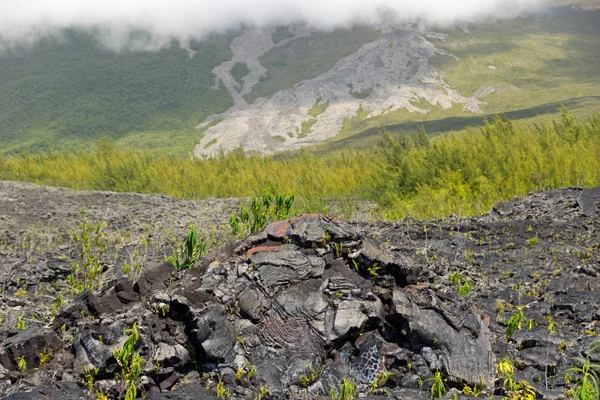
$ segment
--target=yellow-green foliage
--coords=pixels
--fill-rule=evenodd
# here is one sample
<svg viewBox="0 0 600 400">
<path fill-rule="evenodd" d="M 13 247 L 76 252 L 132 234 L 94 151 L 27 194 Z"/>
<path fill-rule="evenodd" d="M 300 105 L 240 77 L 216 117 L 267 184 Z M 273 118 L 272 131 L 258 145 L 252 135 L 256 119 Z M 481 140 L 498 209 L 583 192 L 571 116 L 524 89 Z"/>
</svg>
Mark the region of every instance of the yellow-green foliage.
<svg viewBox="0 0 600 400">
<path fill-rule="evenodd" d="M 196 199 L 211 197 L 239 197 L 262 196 L 265 190 L 275 193 L 296 193 L 306 201 L 322 204 L 320 199 L 361 195 L 376 177 L 371 174 L 379 169 L 370 154 L 353 151 L 336 153 L 325 156 L 316 156 L 304 151 L 294 157 L 278 160 L 270 156 L 247 156 L 240 150 L 218 155 L 209 160 L 161 156 L 152 156 L 148 153 L 121 150 L 108 140 L 104 140 L 96 151 L 65 154 L 48 153 L 26 154 L 4 158 L 0 155 L 0 179 L 18 180 L 79 189 L 130 191 L 142 193 L 161 193 L 178 197 Z"/>
<path fill-rule="evenodd" d="M 411 215 L 421 219 L 451 214 L 468 215 L 487 212 L 496 202 L 533 191 L 575 185 L 590 187 L 600 185 L 600 113 L 581 120 L 565 111 L 556 122 L 515 128 L 511 122 L 498 116 L 481 128 L 473 128 L 462 134 L 446 134 L 430 140 L 424 132 L 412 137 L 406 136 L 394 137 L 382 131 L 381 146 L 363 151 L 340 151 L 317 155 L 304 150 L 292 156 L 282 157 L 247 155 L 240 149 L 208 159 L 179 158 L 119 149 L 106 139 L 94 152 L 25 154 L 18 156 L 0 157 L 0 178 L 82 189 L 160 193 L 185 198 L 198 199 L 210 197 L 245 197 L 261 195 L 266 190 L 275 193 L 296 193 L 296 206 L 299 211 L 324 211 L 325 200 L 333 198 L 370 199 L 377 201 L 382 217 L 395 218 Z"/>
<path fill-rule="evenodd" d="M 453 212 L 462 215 L 470 215 L 488 211 L 497 201 L 525 194 L 531 191 L 575 185 L 590 187 L 600 184 L 600 114 L 595 114 L 584 121 L 574 117 L 563 109 L 561 119 L 551 124 L 533 125 L 516 130 L 511 122 L 499 116 L 479 129 L 471 129 L 462 135 L 444 135 L 429 142 L 422 140 L 393 140 L 387 135 L 383 134 L 385 159 L 384 186 L 379 190 L 379 200 L 391 216 L 414 215 L 420 217 L 446 215 Z"/>
</svg>

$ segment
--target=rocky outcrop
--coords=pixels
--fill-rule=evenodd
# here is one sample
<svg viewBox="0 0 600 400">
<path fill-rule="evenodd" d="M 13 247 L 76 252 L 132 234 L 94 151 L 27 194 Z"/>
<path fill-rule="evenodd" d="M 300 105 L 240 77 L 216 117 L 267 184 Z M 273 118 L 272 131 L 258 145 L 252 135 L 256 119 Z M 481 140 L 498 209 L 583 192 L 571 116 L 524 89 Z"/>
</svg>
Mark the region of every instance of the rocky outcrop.
<svg viewBox="0 0 600 400">
<path fill-rule="evenodd" d="M 357 393 L 373 396 L 388 395 L 398 399 L 428 398 L 435 373 L 440 372 L 451 395 L 467 386 L 502 395 L 502 381 L 495 373 L 498 358 L 511 357 L 517 367 L 515 378 L 528 380 L 541 397 L 555 398 L 565 391 L 564 373 L 575 356 L 585 355 L 600 317 L 595 291 L 599 289 L 598 238 L 594 233 L 600 228 L 597 189 L 585 191 L 575 188 L 529 195 L 498 205 L 488 214 L 475 218 L 364 224 L 349 223 L 318 215 L 306 215 L 270 224 L 264 230 L 239 242 L 214 249 L 188 271 L 176 272 L 169 263 L 147 266 L 135 280 L 120 276 L 94 292 L 87 290 L 59 309 L 53 321 L 21 331 L 9 329 L 0 332 L 0 389 L 11 398 L 79 398 L 96 391 L 118 398 L 123 392 L 123 385 L 114 378 L 122 371 L 113 353 L 128 341 L 127 327 L 136 326 L 139 336 L 134 349 L 143 359 L 137 385 L 148 397 L 162 399 L 208 398 L 229 392 L 233 398 L 314 398 L 338 391 L 344 379 L 356 385 Z M 505 325 L 519 306 L 528 320 L 507 341 Z M 548 321 L 555 321 L 557 328 L 549 335 Z M 42 362 L 42 354 L 52 355 Z"/>
</svg>

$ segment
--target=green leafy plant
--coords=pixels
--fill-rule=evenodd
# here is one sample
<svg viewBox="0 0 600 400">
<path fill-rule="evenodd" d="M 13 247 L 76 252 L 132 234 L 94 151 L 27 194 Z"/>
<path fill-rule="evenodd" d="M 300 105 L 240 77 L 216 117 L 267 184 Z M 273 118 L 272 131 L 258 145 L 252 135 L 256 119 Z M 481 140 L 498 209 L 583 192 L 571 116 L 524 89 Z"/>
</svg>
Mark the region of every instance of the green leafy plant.
<svg viewBox="0 0 600 400">
<path fill-rule="evenodd" d="M 535 320 L 533 319 L 527 319 L 526 324 L 527 331 L 528 330 L 532 330 L 535 323 Z"/>
<path fill-rule="evenodd" d="M 199 258 L 207 253 L 210 247 L 207 240 L 200 240 L 196 229 L 193 224 L 190 224 L 188 233 L 184 239 L 183 243 L 180 248 L 175 250 L 169 259 L 172 263 L 176 270 L 180 271 L 189 269 L 197 262 Z"/>
<path fill-rule="evenodd" d="M 265 385 L 264 385 L 260 387 L 260 390 L 259 395 L 261 399 L 265 398 L 268 394 L 268 387 Z"/>
<path fill-rule="evenodd" d="M 504 387 L 506 393 L 516 393 L 516 391 L 518 387 L 518 382 L 514 379 L 512 374 L 508 375 L 506 375 L 503 381 L 503 389 Z"/>
<path fill-rule="evenodd" d="M 99 276 L 102 272 L 102 259 L 108 248 L 108 241 L 103 231 L 107 223 L 98 222 L 94 224 L 89 222 L 86 217 L 86 211 L 83 207 L 80 211 L 80 219 L 77 231 L 73 230 L 71 233 L 72 239 L 79 251 L 79 261 L 72 263 L 71 267 L 72 271 L 67 280 L 69 285 L 68 288 L 73 294 L 77 294 L 86 289 L 94 289 L 100 286 Z"/>
<path fill-rule="evenodd" d="M 533 248 L 535 248 L 537 245 L 539 241 L 538 234 L 536 233 L 534 237 L 530 239 L 527 240 L 528 244 Z"/>
<path fill-rule="evenodd" d="M 515 381 L 512 377 L 508 377 L 504 382 L 509 382 L 505 384 L 506 394 L 508 399 L 521 400 L 536 400 L 536 393 L 533 387 L 525 380 L 521 381 Z"/>
<path fill-rule="evenodd" d="M 102 392 L 98 390 L 96 392 L 96 396 L 97 400 L 108 400 L 108 396 Z"/>
<path fill-rule="evenodd" d="M 19 372 L 23 372 L 27 370 L 27 363 L 24 356 L 21 356 L 17 361 L 17 368 Z"/>
<path fill-rule="evenodd" d="M 121 267 L 123 272 L 125 275 L 129 275 L 131 271 L 131 267 L 127 262 L 123 263 L 122 267 Z"/>
<path fill-rule="evenodd" d="M 255 365 L 251 365 L 250 368 L 247 373 L 248 379 L 252 380 L 256 375 L 257 371 L 257 370 Z"/>
<path fill-rule="evenodd" d="M 221 399 L 229 399 L 231 396 L 230 390 L 225 388 L 223 380 L 219 377 L 219 380 L 217 384 L 215 389 L 216 391 L 216 396 Z"/>
<path fill-rule="evenodd" d="M 562 353 L 568 348 L 568 344 L 565 342 L 564 337 L 559 344 L 558 347 L 559 352 Z"/>
<path fill-rule="evenodd" d="M 26 330 L 27 328 L 23 315 L 17 315 L 17 320 L 15 325 L 15 329 L 20 330 Z"/>
<path fill-rule="evenodd" d="M 455 286 L 459 286 L 461 281 L 461 275 L 460 270 L 456 270 L 455 272 L 448 274 L 448 280 L 451 285 Z"/>
<path fill-rule="evenodd" d="M 370 383 L 369 392 L 373 393 L 382 386 L 386 384 L 392 374 L 391 372 L 385 370 L 380 372 L 376 378 Z"/>
<path fill-rule="evenodd" d="M 469 280 L 467 279 L 465 279 L 465 281 L 462 286 L 461 285 L 458 289 L 458 293 L 463 296 L 466 296 L 470 294 L 471 290 L 471 284 Z"/>
<path fill-rule="evenodd" d="M 535 400 L 536 396 L 535 390 L 529 385 L 527 381 L 518 381 L 513 378 L 515 371 L 515 367 L 511 360 L 505 357 L 499 360 L 496 369 L 498 375 L 504 378 L 503 385 L 507 398 L 517 400 Z"/>
<path fill-rule="evenodd" d="M 192 360 L 192 364 L 194 368 L 197 372 L 200 372 L 201 370 L 200 364 L 198 363 L 197 358 L 196 350 L 192 343 L 188 340 L 186 344 L 186 348 L 188 351 L 190 355 Z"/>
<path fill-rule="evenodd" d="M 255 365 L 250 365 L 247 361 L 246 364 L 242 367 L 238 368 L 236 372 L 236 379 L 237 381 L 241 381 L 244 377 L 247 377 L 251 381 L 256 374 L 257 370 Z"/>
<path fill-rule="evenodd" d="M 67 326 L 65 322 L 63 325 L 62 324 L 60 330 L 61 334 L 61 338 L 64 345 L 64 343 L 66 339 Z"/>
<path fill-rule="evenodd" d="M 238 236 L 242 236 L 260 231 L 271 221 L 286 219 L 290 216 L 291 209 L 295 198 L 293 194 L 287 195 L 283 193 L 273 196 L 268 192 L 265 192 L 262 198 L 252 198 L 246 207 L 242 206 L 237 214 L 231 214 L 230 221 L 231 233 Z"/>
<path fill-rule="evenodd" d="M 373 264 L 373 265 L 367 268 L 367 272 L 368 272 L 370 276 L 377 277 L 379 276 L 379 271 L 380 273 L 381 267 L 376 263 Z"/>
<path fill-rule="evenodd" d="M 259 393 L 253 400 L 262 400 L 267 398 L 268 394 L 268 387 L 264 385 L 263 384 L 260 388 Z"/>
<path fill-rule="evenodd" d="M 48 351 L 45 347 L 42 352 L 40 354 L 39 367 L 41 367 L 49 361 L 52 355 L 52 350 Z"/>
<path fill-rule="evenodd" d="M 56 295 L 54 303 L 55 309 L 57 312 L 63 304 L 64 302 L 64 296 L 61 289 Z"/>
<path fill-rule="evenodd" d="M 132 327 L 126 329 L 125 334 L 128 336 L 121 349 L 113 348 L 113 356 L 120 368 L 121 391 L 125 390 L 125 400 L 134 400 L 137 396 L 137 381 L 142 372 L 142 368 L 141 365 L 143 361 L 139 353 L 140 352 L 134 352 L 135 345 L 139 339 L 139 333 L 137 327 L 137 323 L 134 323 Z"/>
<path fill-rule="evenodd" d="M 330 391 L 330 398 L 337 400 L 354 400 L 356 397 L 356 388 L 354 384 L 348 381 L 346 377 L 344 377 L 340 386 L 338 393 L 336 393 L 335 389 L 331 388 Z"/>
<path fill-rule="evenodd" d="M 526 320 L 523 310 L 523 306 L 518 306 L 509 320 L 506 327 L 506 341 L 508 342 L 512 337 L 514 333 L 517 329 L 521 329 L 522 325 Z"/>
<path fill-rule="evenodd" d="M 301 387 L 305 387 L 305 388 L 309 386 L 317 380 L 320 373 L 321 373 L 322 367 L 321 367 L 317 369 L 313 369 L 311 364 L 309 364 L 309 367 L 310 371 L 308 376 L 304 374 L 300 375 L 299 380 L 298 382 Z"/>
<path fill-rule="evenodd" d="M 93 386 L 95 376 L 97 375 L 99 371 L 98 368 L 94 367 L 90 369 L 84 366 L 82 376 L 83 374 L 82 380 L 86 385 L 89 391 L 90 390 L 91 390 Z"/>
<path fill-rule="evenodd" d="M 556 323 L 551 316 L 547 316 L 546 318 L 548 322 L 548 328 L 547 326 L 548 334 L 551 335 L 554 333 L 556 327 Z"/>
<path fill-rule="evenodd" d="M 600 364 L 593 363 L 590 358 L 593 353 L 600 352 L 600 339 L 592 343 L 588 352 L 588 356 L 584 359 L 579 357 L 575 359 L 579 364 L 568 369 L 565 375 L 565 381 L 568 383 L 572 381 L 574 382 L 574 386 L 572 389 L 573 398 L 577 400 L 598 400 L 600 397 L 600 380 L 599 376 L 600 372 Z M 573 379 L 572 375 L 576 375 Z"/>
<path fill-rule="evenodd" d="M 431 397 L 434 398 L 442 398 L 445 394 L 447 390 L 444 382 L 445 380 L 442 375 L 440 371 L 438 371 L 440 370 L 436 371 L 433 378 L 429 378 L 428 380 L 433 381 L 433 383 L 431 389 Z"/>
<path fill-rule="evenodd" d="M 448 274 L 448 280 L 451 285 L 457 287 L 457 290 L 460 295 L 467 296 L 471 291 L 471 284 L 468 278 L 465 278 L 461 286 L 461 283 L 463 280 L 461 276 L 461 271 L 457 270 L 454 272 Z"/>
<path fill-rule="evenodd" d="M 479 386 L 475 385 L 472 386 L 474 387 L 467 386 L 469 385 L 464 385 L 463 390 L 462 389 L 463 394 L 468 395 L 475 397 L 479 397 L 479 394 L 481 394 L 481 389 Z"/>
<path fill-rule="evenodd" d="M 333 243 L 333 245 L 335 252 L 336 257 L 340 258 L 343 254 L 343 246 L 342 242 L 338 242 L 340 243 Z"/>
<path fill-rule="evenodd" d="M 502 377 L 512 376 L 513 375 L 515 371 L 514 364 L 508 358 L 504 357 L 498 361 L 496 369 L 496 372 Z"/>
</svg>

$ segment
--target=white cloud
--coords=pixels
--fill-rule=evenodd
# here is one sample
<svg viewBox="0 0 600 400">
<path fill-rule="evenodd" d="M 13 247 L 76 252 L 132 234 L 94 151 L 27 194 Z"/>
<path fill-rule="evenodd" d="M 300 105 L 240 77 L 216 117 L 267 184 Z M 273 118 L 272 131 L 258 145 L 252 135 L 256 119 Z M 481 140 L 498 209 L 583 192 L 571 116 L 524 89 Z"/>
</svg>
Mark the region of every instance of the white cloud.
<svg viewBox="0 0 600 400">
<path fill-rule="evenodd" d="M 304 21 L 318 28 L 332 28 L 358 21 L 376 21 L 383 15 L 388 16 L 392 15 L 401 20 L 412 20 L 419 19 L 440 24 L 471 21 L 478 18 L 501 17 L 510 17 L 539 6 L 546 0 L 304 0 L 297 1 L 285 0 L 171 0 L 167 1 L 149 0 L 0 0 L 0 37 L 6 42 L 32 41 L 40 35 L 67 27 L 77 27 L 103 30 L 114 40 L 132 28 L 147 30 L 156 38 L 201 38 L 208 33 L 236 27 L 243 23 L 250 25 L 283 24 Z"/>
</svg>

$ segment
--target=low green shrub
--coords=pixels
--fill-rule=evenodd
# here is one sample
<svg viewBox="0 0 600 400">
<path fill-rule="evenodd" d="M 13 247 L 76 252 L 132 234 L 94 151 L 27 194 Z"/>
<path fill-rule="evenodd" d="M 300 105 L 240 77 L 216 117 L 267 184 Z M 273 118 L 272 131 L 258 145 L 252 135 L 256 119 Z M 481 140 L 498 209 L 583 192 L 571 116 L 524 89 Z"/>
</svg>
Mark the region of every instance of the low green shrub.
<svg viewBox="0 0 600 400">
<path fill-rule="evenodd" d="M 190 223 L 189 231 L 180 247 L 174 251 L 172 255 L 169 259 L 172 263 L 176 270 L 180 271 L 189 269 L 197 262 L 199 258 L 207 253 L 210 247 L 209 241 L 200 239 L 194 225 Z"/>
<path fill-rule="evenodd" d="M 113 348 L 113 356 L 120 368 L 120 376 L 121 392 L 125 391 L 124 398 L 126 400 L 134 400 L 137 396 L 137 389 L 138 379 L 142 373 L 142 364 L 143 360 L 138 352 L 134 351 L 135 345 L 139 339 L 139 333 L 137 327 L 137 323 L 134 323 L 132 327 L 128 328 L 125 332 L 128 336 L 128 337 L 121 349 Z"/>
<path fill-rule="evenodd" d="M 283 193 L 273 196 L 269 192 L 265 192 L 262 198 L 255 197 L 250 200 L 248 206 L 242 206 L 237 214 L 232 214 L 230 219 L 231 233 L 237 236 L 243 236 L 257 232 L 263 229 L 268 222 L 285 219 L 291 216 L 291 210 L 295 199 L 293 194 L 287 195 Z"/>
</svg>

